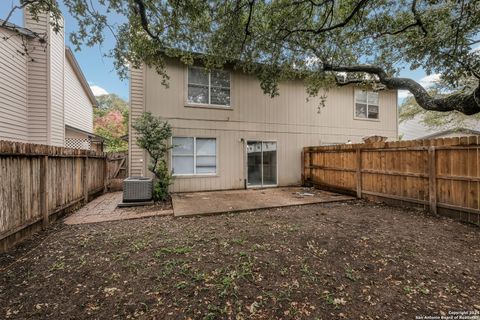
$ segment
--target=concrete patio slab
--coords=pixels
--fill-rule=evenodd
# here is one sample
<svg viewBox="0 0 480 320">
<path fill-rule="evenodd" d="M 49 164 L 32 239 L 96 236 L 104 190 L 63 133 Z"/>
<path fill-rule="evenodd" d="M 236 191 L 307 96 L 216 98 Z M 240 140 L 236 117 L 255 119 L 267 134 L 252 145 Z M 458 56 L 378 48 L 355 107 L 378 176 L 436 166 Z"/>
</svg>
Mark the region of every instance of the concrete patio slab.
<svg viewBox="0 0 480 320">
<path fill-rule="evenodd" d="M 153 205 L 141 207 L 123 208 L 117 208 L 118 204 L 122 202 L 122 192 L 112 192 L 101 195 L 64 219 L 64 223 L 69 225 L 76 224 L 82 224 L 104 222 L 122 220 L 143 218 L 148 217 L 155 216 L 172 215 L 174 211 L 170 208 L 165 208 L 160 205 Z"/>
<path fill-rule="evenodd" d="M 310 204 L 352 200 L 356 198 L 335 193 L 307 188 L 297 187 L 278 187 L 280 188 L 257 189 L 218 191 L 204 192 L 182 193 L 173 194 L 172 197 L 174 216 L 183 216 L 243 211 Z"/>
</svg>

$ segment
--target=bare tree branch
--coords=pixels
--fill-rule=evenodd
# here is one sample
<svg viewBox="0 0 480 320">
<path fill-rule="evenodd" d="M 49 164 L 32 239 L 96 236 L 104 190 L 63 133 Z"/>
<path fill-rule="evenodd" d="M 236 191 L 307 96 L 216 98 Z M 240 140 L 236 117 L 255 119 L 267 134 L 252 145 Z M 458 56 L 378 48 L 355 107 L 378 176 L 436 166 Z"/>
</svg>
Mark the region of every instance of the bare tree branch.
<svg viewBox="0 0 480 320">
<path fill-rule="evenodd" d="M 15 11 L 18 9 L 22 9 L 26 7 L 26 6 L 35 2 L 37 1 L 35 0 L 25 0 L 20 2 L 20 5 L 15 5 L 9 12 L 7 16 L 3 21 L 1 25 L 2 26 L 6 26 L 6 25 L 14 12 Z"/>
<path fill-rule="evenodd" d="M 249 4 L 249 13 L 247 21 L 245 27 L 245 34 L 241 47 L 241 52 L 243 52 L 248 36 L 252 35 L 249 29 L 253 13 L 254 6 L 255 4 L 255 0 L 250 0 L 248 6 Z"/>
<path fill-rule="evenodd" d="M 317 35 L 325 32 L 332 31 L 336 29 L 341 28 L 347 25 L 366 4 L 369 0 L 360 0 L 351 12 L 343 21 L 333 25 L 328 25 L 330 26 L 326 27 L 323 26 L 317 29 L 293 29 L 295 30 L 282 29 L 282 31 L 286 31 L 288 35 L 295 33 L 305 32 L 306 33 L 312 33 Z M 332 9 L 333 11 L 333 6 Z"/>
</svg>

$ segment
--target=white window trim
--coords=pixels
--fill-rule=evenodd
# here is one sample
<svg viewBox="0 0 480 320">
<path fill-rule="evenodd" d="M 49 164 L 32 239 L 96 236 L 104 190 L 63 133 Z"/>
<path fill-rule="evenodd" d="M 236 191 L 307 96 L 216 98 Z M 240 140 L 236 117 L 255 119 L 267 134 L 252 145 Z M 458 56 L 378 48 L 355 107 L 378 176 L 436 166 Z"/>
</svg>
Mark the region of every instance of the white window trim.
<svg viewBox="0 0 480 320">
<path fill-rule="evenodd" d="M 218 176 L 219 160 L 218 152 L 219 150 L 218 141 L 218 137 L 206 136 L 195 136 L 175 135 L 170 138 L 170 145 L 174 146 L 173 145 L 173 138 L 193 138 L 193 158 L 194 158 L 193 165 L 193 173 L 189 173 L 179 174 L 173 173 L 174 178 L 175 177 L 214 177 Z M 200 155 L 203 156 L 215 156 L 215 161 L 216 159 L 215 166 L 216 166 L 215 173 L 197 173 L 196 170 L 197 165 L 196 162 L 197 155 L 196 152 L 196 142 L 197 138 L 202 139 L 215 139 L 215 149 L 216 155 Z M 170 154 L 170 170 L 173 170 L 173 158 L 174 156 L 172 147 Z M 176 157 L 180 156 L 191 157 L 192 155 L 175 155 Z"/>
<path fill-rule="evenodd" d="M 185 107 L 197 107 L 219 109 L 232 110 L 232 73 L 228 70 L 213 69 L 213 71 L 224 71 L 228 72 L 229 76 L 229 84 L 230 84 L 229 88 L 225 87 L 217 86 L 213 86 L 214 88 L 229 89 L 230 93 L 230 101 L 229 105 L 225 105 L 213 104 L 211 102 L 211 87 L 212 89 L 211 80 L 211 71 L 208 71 L 208 89 L 209 93 L 208 98 L 208 103 L 198 103 L 192 102 L 188 100 L 189 73 L 189 68 L 200 69 L 205 70 L 205 68 L 198 66 L 185 66 Z M 206 85 L 192 83 L 193 85 L 204 86 Z"/>
<path fill-rule="evenodd" d="M 378 97 L 378 106 L 377 104 L 378 110 L 378 118 L 368 118 L 368 105 L 369 107 L 368 100 L 368 92 L 373 92 L 373 91 L 357 89 L 354 89 L 353 98 L 353 104 L 354 108 L 353 109 L 353 116 L 355 120 L 369 121 L 380 122 L 380 95 L 377 91 Z M 366 91 L 367 93 L 367 104 L 366 102 L 367 108 L 366 112 L 366 117 L 358 117 L 356 114 L 356 96 L 358 91 Z"/>
</svg>

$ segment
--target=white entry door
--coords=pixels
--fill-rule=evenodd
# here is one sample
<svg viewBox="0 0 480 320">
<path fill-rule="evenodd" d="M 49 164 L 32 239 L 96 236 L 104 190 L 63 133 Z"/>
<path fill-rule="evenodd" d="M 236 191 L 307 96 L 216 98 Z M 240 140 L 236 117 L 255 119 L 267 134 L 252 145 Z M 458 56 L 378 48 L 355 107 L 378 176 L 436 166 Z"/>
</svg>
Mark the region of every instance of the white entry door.
<svg viewBox="0 0 480 320">
<path fill-rule="evenodd" d="M 247 141 L 247 187 L 260 187 L 277 186 L 277 143 L 274 141 Z"/>
</svg>

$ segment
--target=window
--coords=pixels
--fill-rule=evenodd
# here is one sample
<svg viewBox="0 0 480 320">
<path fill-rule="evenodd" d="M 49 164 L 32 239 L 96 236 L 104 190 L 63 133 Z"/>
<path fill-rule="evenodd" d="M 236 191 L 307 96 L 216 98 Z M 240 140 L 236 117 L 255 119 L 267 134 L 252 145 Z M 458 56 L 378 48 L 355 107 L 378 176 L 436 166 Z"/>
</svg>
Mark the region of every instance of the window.
<svg viewBox="0 0 480 320">
<path fill-rule="evenodd" d="M 357 118 L 374 119 L 378 119 L 379 117 L 378 93 L 374 92 L 367 91 L 361 90 L 355 90 L 355 117 Z"/>
<path fill-rule="evenodd" d="M 172 137 L 172 143 L 174 147 L 172 150 L 172 167 L 174 175 L 216 174 L 216 139 L 214 138 L 177 137 Z"/>
<path fill-rule="evenodd" d="M 188 90 L 187 99 L 188 103 L 211 105 L 230 106 L 230 74 L 228 71 L 218 70 L 213 70 L 209 73 L 206 69 L 198 67 L 188 67 Z"/>
</svg>

